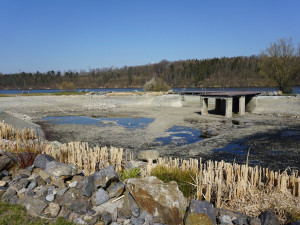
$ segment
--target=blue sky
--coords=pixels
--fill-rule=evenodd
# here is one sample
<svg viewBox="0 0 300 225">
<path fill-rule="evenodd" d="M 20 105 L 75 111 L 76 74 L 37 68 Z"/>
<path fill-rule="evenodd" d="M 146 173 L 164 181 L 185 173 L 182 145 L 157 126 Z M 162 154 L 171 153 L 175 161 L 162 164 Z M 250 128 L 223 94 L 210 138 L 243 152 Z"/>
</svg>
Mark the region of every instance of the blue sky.
<svg viewBox="0 0 300 225">
<path fill-rule="evenodd" d="M 23 71 L 28 72 L 55 70 L 65 71 L 70 70 L 87 70 L 95 68 L 140 65 L 161 61 L 163 59 L 174 61 L 183 59 L 243 56 L 257 55 L 271 43 L 283 37 L 292 37 L 295 43 L 300 41 L 300 0 L 217 0 L 205 1 L 197 0 L 193 1 L 159 0 L 118 0 L 101 1 L 97 0 L 0 0 L 0 73 L 11 73 Z"/>
</svg>

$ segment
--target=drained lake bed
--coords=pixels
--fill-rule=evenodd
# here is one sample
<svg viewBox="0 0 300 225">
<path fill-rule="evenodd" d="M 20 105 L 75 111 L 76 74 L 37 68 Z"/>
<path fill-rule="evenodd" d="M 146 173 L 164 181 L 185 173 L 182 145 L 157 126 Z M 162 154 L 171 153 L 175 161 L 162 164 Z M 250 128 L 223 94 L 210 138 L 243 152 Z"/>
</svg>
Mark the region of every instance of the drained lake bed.
<svg viewBox="0 0 300 225">
<path fill-rule="evenodd" d="M 199 113 L 201 109 L 198 98 L 182 101 L 180 96 L 173 95 L 169 96 L 108 96 L 35 96 L 29 97 L 23 96 L 0 98 L 0 110 L 4 112 L 0 114 L 0 119 L 5 120 L 6 111 L 18 117 L 40 125 L 49 140 L 65 143 L 74 141 L 87 142 L 91 145 L 110 146 L 127 149 L 133 152 L 135 156 L 142 150 L 158 150 L 163 157 L 194 158 L 201 158 L 205 160 L 223 160 L 230 162 L 246 163 L 249 150 L 248 164 L 284 170 L 289 167 L 300 170 L 300 117 L 292 115 L 261 113 L 261 107 L 259 114 L 249 113 L 242 117 L 235 115 L 230 119 L 217 115 L 201 116 Z M 286 98 L 287 103 L 291 109 L 300 102 L 295 98 Z M 297 106 L 292 112 L 296 112 Z M 12 119 L 8 121 L 13 123 Z"/>
</svg>

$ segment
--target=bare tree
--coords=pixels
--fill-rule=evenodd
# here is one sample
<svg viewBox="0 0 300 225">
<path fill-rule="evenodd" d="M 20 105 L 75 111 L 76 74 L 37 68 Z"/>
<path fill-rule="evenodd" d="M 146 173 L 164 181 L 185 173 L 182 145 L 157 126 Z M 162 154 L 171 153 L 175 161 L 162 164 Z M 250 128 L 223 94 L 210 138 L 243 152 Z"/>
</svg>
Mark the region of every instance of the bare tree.
<svg viewBox="0 0 300 225">
<path fill-rule="evenodd" d="M 270 44 L 270 46 L 264 50 L 261 56 L 261 68 L 263 72 L 276 82 L 279 89 L 284 93 L 292 93 L 292 83 L 293 81 L 299 73 L 300 65 L 299 67 L 300 47 L 300 43 L 298 43 L 298 48 L 293 44 L 292 38 L 287 39 L 283 38 L 275 42 Z"/>
</svg>

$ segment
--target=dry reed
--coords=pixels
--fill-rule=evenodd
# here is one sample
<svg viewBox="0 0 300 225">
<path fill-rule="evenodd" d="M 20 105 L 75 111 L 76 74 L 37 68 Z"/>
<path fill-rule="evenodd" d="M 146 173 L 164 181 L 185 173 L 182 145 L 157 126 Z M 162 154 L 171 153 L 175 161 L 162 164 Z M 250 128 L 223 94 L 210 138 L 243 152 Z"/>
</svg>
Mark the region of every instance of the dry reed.
<svg viewBox="0 0 300 225">
<path fill-rule="evenodd" d="M 55 149 L 53 145 L 48 145 L 45 149 L 44 153 L 52 156 L 58 160 L 58 161 L 63 162 L 71 163 L 78 166 L 81 169 L 85 171 L 85 174 L 93 173 L 109 165 L 114 165 L 117 171 L 122 170 L 122 166 L 124 153 L 122 148 L 120 148 L 110 147 L 111 148 L 95 146 L 97 147 L 89 147 L 88 143 L 76 142 L 70 142 L 59 147 L 59 149 Z M 126 155 L 127 158 L 127 152 Z"/>
<path fill-rule="evenodd" d="M 184 171 L 191 171 L 197 174 L 194 178 L 192 184 L 196 189 L 196 198 L 199 200 L 206 200 L 212 203 L 217 207 L 226 207 L 243 212 L 249 216 L 257 216 L 263 210 L 270 208 L 280 217 L 283 222 L 288 220 L 288 215 L 295 211 L 300 212 L 300 179 L 298 171 L 272 171 L 268 168 L 262 168 L 257 166 L 253 167 L 247 165 L 239 165 L 235 163 L 226 163 L 223 161 L 219 162 L 208 161 L 202 164 L 202 160 L 192 159 L 186 160 L 167 158 L 159 158 L 157 165 L 172 168 L 178 168 Z M 148 175 L 156 165 L 150 164 L 144 170 L 143 174 Z"/>
</svg>

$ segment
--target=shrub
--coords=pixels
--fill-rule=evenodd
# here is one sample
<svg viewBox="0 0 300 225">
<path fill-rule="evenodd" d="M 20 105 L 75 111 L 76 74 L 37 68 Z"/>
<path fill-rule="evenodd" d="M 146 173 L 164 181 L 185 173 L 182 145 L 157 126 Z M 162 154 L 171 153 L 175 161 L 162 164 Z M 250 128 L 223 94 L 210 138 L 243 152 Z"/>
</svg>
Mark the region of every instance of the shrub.
<svg viewBox="0 0 300 225">
<path fill-rule="evenodd" d="M 171 87 L 167 84 L 165 84 L 167 83 L 160 80 L 157 80 L 154 78 L 144 84 L 144 88 L 143 86 L 144 91 L 156 91 L 154 92 L 163 91 L 167 91 L 171 89 Z"/>
<path fill-rule="evenodd" d="M 77 88 L 76 87 L 74 83 L 69 81 L 70 82 L 66 81 L 63 81 L 60 86 L 60 89 L 63 89 L 65 91 L 73 91 Z"/>
</svg>

